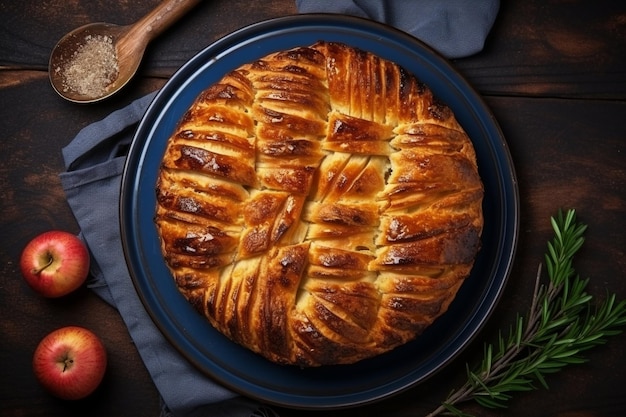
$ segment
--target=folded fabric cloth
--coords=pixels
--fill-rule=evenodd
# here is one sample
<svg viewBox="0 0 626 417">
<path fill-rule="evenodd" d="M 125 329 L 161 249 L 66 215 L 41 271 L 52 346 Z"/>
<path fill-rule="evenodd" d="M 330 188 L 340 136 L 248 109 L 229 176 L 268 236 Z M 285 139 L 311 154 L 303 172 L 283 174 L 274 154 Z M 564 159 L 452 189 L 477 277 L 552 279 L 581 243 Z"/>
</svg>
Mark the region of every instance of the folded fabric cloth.
<svg viewBox="0 0 626 417">
<path fill-rule="evenodd" d="M 118 208 L 122 173 L 127 149 L 131 141 L 135 126 L 141 118 L 154 96 L 154 92 L 103 119 L 86 127 L 62 151 L 67 171 L 59 174 L 69 204 L 81 229 L 80 235 L 90 249 L 92 260 L 91 277 L 88 285 L 105 300 L 117 308 L 163 400 L 162 416 L 256 417 L 275 415 L 271 410 L 227 390 L 197 370 L 170 345 L 155 325 L 144 308 L 131 281 L 125 261 L 120 237 Z"/>
<path fill-rule="evenodd" d="M 409 33 L 448 58 L 460 58 L 474 54 L 482 50 L 487 36 L 494 22 L 499 9 L 499 0 L 295 0 L 299 13 L 337 13 L 367 18 L 390 25 Z"/>
</svg>

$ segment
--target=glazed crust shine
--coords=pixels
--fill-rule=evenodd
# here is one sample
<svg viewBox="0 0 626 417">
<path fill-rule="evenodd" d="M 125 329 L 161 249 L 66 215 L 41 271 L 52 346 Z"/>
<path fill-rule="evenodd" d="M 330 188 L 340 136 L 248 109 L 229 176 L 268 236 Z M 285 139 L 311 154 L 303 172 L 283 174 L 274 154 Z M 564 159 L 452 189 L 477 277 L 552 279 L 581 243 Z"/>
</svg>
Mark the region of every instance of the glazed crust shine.
<svg viewBox="0 0 626 417">
<path fill-rule="evenodd" d="M 233 71 L 202 92 L 183 117 L 168 142 L 158 179 L 155 221 L 161 241 L 163 255 L 183 296 L 225 336 L 277 363 L 310 366 L 351 363 L 386 352 L 415 338 L 447 309 L 471 269 L 479 248 L 483 224 L 482 205 L 483 189 L 472 144 L 448 107 L 436 100 L 429 88 L 396 64 L 343 44 L 320 42 L 311 46 L 275 53 Z"/>
</svg>

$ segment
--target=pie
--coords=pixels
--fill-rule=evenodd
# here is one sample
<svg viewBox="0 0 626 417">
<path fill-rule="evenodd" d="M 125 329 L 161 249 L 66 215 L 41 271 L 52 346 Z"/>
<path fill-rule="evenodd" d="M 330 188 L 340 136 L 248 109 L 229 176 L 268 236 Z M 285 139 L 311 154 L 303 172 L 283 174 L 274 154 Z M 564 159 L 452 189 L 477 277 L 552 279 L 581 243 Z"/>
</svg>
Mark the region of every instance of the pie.
<svg viewBox="0 0 626 417">
<path fill-rule="evenodd" d="M 436 98 L 427 85 L 393 62 L 345 44 L 319 41 L 313 45 L 276 52 L 239 67 L 202 91 L 179 121 L 165 148 L 156 186 L 155 223 L 165 261 L 180 292 L 221 334 L 274 362 L 305 367 L 352 363 L 387 352 L 414 339 L 446 311 L 469 274 L 481 245 L 483 185 L 479 175 L 474 147 L 450 108 Z"/>
</svg>

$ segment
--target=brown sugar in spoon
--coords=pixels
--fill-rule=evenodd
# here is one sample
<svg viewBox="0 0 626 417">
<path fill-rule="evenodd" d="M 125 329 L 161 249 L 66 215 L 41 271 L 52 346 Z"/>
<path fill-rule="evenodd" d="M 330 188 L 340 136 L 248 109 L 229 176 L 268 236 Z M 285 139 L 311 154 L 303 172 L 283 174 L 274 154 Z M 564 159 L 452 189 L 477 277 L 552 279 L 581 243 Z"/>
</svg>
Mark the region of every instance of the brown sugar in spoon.
<svg viewBox="0 0 626 417">
<path fill-rule="evenodd" d="M 123 26 L 107 23 L 93 23 L 78 28 L 65 35 L 57 44 L 52 51 L 49 62 L 49 77 L 54 90 L 61 96 L 70 101 L 78 103 L 91 103 L 102 100 L 112 95 L 128 83 L 137 71 L 147 45 L 156 37 L 202 0 L 164 0 L 156 8 L 132 25 Z"/>
</svg>

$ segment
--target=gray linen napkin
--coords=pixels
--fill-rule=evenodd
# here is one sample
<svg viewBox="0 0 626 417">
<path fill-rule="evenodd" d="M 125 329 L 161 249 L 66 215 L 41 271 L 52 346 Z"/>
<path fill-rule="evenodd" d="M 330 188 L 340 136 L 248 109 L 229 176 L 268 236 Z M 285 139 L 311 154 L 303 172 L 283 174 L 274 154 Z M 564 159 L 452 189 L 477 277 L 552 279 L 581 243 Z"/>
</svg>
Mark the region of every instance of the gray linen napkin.
<svg viewBox="0 0 626 417">
<path fill-rule="evenodd" d="M 120 237 L 118 208 L 121 180 L 126 150 L 131 141 L 135 126 L 144 113 L 156 93 L 152 93 L 111 114 L 104 119 L 85 127 L 62 151 L 67 171 L 59 174 L 69 204 L 81 229 L 80 235 L 89 247 L 93 261 L 89 286 L 102 298 L 117 308 L 161 396 L 163 416 L 181 416 L 242 417 L 275 415 L 272 411 L 250 400 L 240 397 L 216 383 L 197 370 L 169 344 L 152 321 L 143 306 L 131 281 L 125 261 Z"/>
<path fill-rule="evenodd" d="M 111 114 L 107 117 L 86 127 L 62 150 L 66 168 L 60 177 L 69 204 L 81 229 L 81 237 L 89 247 L 92 257 L 92 268 L 89 286 L 102 298 L 117 308 L 161 396 L 163 403 L 163 416 L 195 417 L 239 417 L 276 415 L 271 409 L 244 398 L 222 387 L 197 370 L 169 344 L 152 321 L 143 306 L 131 281 L 124 259 L 119 228 L 118 208 L 121 177 L 127 150 L 137 124 L 156 93 L 152 93 Z M 300 12 L 334 12 L 366 17 L 396 26 L 412 34 L 448 57 L 467 56 L 482 49 L 484 40 L 495 18 L 499 4 L 497 0 L 395 0 L 386 2 L 377 0 L 295 0 Z"/>
<path fill-rule="evenodd" d="M 299 13 L 336 13 L 368 18 L 396 27 L 416 37 L 449 59 L 469 56 L 482 50 L 488 33 L 494 23 L 499 7 L 499 0 L 295 0 Z"/>
</svg>

